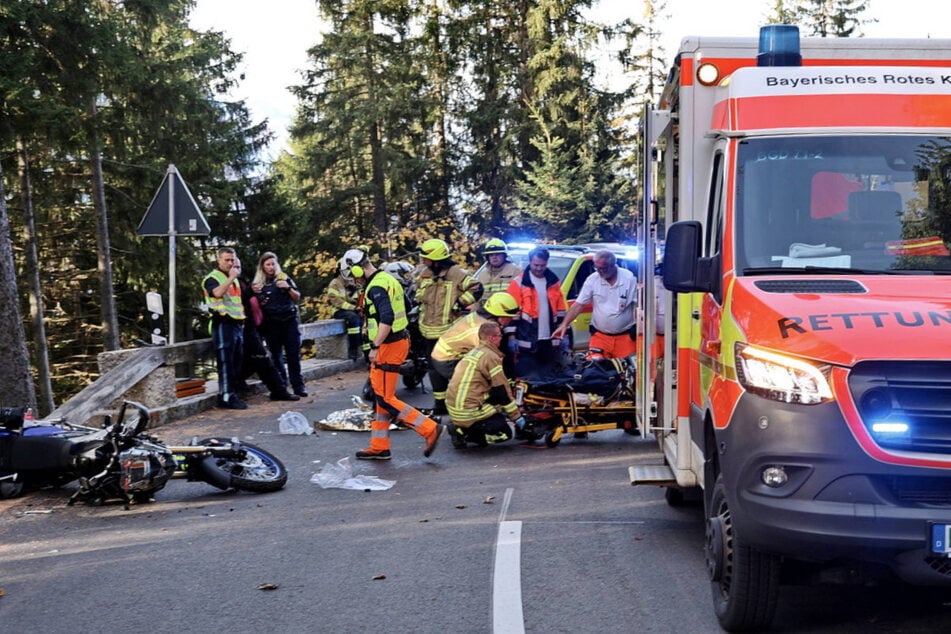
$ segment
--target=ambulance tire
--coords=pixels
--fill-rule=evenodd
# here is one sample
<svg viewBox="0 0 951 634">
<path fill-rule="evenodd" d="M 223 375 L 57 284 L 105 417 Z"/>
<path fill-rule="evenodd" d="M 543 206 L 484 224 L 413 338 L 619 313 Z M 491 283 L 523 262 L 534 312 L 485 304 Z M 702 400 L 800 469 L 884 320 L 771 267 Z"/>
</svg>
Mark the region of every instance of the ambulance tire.
<svg viewBox="0 0 951 634">
<path fill-rule="evenodd" d="M 683 489 L 679 487 L 665 487 L 665 499 L 668 505 L 675 508 L 684 506 L 686 501 Z"/>
<path fill-rule="evenodd" d="M 743 543 L 733 524 L 722 475 L 716 481 L 707 515 L 705 554 L 711 582 L 712 596 L 716 615 L 722 628 L 728 631 L 751 631 L 765 629 L 773 619 L 779 595 L 781 562 L 778 556 L 764 553 Z"/>
</svg>

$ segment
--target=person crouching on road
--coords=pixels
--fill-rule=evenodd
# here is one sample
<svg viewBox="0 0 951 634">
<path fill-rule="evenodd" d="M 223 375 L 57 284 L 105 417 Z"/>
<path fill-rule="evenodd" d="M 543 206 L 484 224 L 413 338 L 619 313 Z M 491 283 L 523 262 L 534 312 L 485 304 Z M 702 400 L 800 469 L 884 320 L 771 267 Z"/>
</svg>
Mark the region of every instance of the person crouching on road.
<svg viewBox="0 0 951 634">
<path fill-rule="evenodd" d="M 479 446 L 508 441 L 525 427 L 525 420 L 515 402 L 509 382 L 502 369 L 502 354 L 500 347 L 503 335 L 501 325 L 493 321 L 486 321 L 479 328 L 479 345 L 464 356 L 455 368 L 447 393 L 447 407 L 452 421 L 448 426 L 450 438 L 455 448 L 464 450 L 469 442 Z"/>
<path fill-rule="evenodd" d="M 371 383 L 375 397 L 375 414 L 372 421 L 369 448 L 356 452 L 357 459 L 370 460 L 391 460 L 389 429 L 391 420 L 395 417 L 413 429 L 426 440 L 424 456 L 429 457 L 436 448 L 443 426 L 394 396 L 400 378 L 399 367 L 406 358 L 409 347 L 408 327 L 403 288 L 398 280 L 385 272 L 377 269 L 371 264 L 365 252 L 358 249 L 351 249 L 346 252 L 341 262 L 341 272 L 364 286 L 364 301 L 367 333 L 370 343 L 369 358 Z"/>
<path fill-rule="evenodd" d="M 234 249 L 230 247 L 220 247 L 217 253 L 217 267 L 203 279 L 202 286 L 205 302 L 211 312 L 211 330 L 213 345 L 215 349 L 219 386 L 217 403 L 219 407 L 244 410 L 248 405 L 239 398 L 237 390 L 242 372 L 243 352 L 243 330 L 245 315 L 238 278 L 241 273 L 241 265 Z"/>
<path fill-rule="evenodd" d="M 636 279 L 631 271 L 618 267 L 615 254 L 603 249 L 594 255 L 595 272 L 586 278 L 574 304 L 568 310 L 563 323 L 552 334 L 553 339 L 564 337 L 570 324 L 588 304 L 592 306 L 591 333 L 587 359 L 612 359 L 633 356 L 636 351 L 635 322 L 635 310 L 637 295 Z"/>
</svg>

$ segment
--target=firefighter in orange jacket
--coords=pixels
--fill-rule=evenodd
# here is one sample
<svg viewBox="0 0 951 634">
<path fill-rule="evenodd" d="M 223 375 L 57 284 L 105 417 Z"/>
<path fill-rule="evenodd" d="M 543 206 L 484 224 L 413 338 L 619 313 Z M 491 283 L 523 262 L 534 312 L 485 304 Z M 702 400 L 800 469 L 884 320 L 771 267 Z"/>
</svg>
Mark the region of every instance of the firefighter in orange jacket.
<svg viewBox="0 0 951 634">
<path fill-rule="evenodd" d="M 529 254 L 529 264 L 522 275 L 511 282 L 508 291 L 518 302 L 521 311 L 514 321 L 516 350 L 515 373 L 516 377 L 543 376 L 555 370 L 561 358 L 561 340 L 552 338 L 552 333 L 556 331 L 565 317 L 567 308 L 558 277 L 548 267 L 549 251 L 543 247 L 535 247 Z"/>
<path fill-rule="evenodd" d="M 357 459 L 370 460 L 391 460 L 389 429 L 392 418 L 398 419 L 413 429 L 426 440 L 424 456 L 429 457 L 435 449 L 443 427 L 416 409 L 400 400 L 395 395 L 400 366 L 405 359 L 409 348 L 408 323 L 404 298 L 404 290 L 400 282 L 386 272 L 376 269 L 369 261 L 366 252 L 358 249 L 349 249 L 340 262 L 341 273 L 364 286 L 364 301 L 367 333 L 370 343 L 369 359 L 371 384 L 375 395 L 375 415 L 372 422 L 369 448 L 356 452 Z"/>
</svg>

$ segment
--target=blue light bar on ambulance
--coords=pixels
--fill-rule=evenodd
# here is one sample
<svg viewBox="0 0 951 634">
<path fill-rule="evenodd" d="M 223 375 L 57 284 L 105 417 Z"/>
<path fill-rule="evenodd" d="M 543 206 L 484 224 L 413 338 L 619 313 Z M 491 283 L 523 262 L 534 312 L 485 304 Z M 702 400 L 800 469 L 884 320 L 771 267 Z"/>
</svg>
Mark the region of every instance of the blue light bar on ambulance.
<svg viewBox="0 0 951 634">
<path fill-rule="evenodd" d="M 802 60 L 800 51 L 799 28 L 794 25 L 770 25 L 761 27 L 759 39 L 759 51 L 757 57 L 757 66 L 801 66 Z"/>
</svg>

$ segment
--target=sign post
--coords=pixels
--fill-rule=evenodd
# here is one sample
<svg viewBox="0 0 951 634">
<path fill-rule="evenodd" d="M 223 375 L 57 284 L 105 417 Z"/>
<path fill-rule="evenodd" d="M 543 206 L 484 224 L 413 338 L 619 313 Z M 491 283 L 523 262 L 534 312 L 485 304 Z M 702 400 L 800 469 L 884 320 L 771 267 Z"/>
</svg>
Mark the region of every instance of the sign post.
<svg viewBox="0 0 951 634">
<path fill-rule="evenodd" d="M 165 176 L 137 229 L 137 234 L 141 236 L 169 236 L 169 316 L 168 343 L 175 343 L 176 321 L 176 239 L 177 235 L 192 236 L 210 235 L 210 228 L 202 213 L 175 166 L 170 164 Z"/>
</svg>

